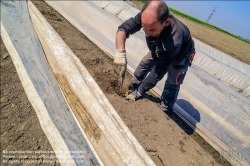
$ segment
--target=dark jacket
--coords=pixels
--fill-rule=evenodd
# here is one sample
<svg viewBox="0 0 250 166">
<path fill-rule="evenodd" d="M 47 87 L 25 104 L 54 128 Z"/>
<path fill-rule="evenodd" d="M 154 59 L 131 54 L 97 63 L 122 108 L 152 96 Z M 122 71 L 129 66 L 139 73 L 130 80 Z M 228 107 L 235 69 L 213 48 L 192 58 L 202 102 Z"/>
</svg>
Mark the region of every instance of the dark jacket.
<svg viewBox="0 0 250 166">
<path fill-rule="evenodd" d="M 189 58 L 192 53 L 195 52 L 194 45 L 191 35 L 188 28 L 180 21 L 171 14 L 169 15 L 170 21 L 170 25 L 164 28 L 158 38 L 154 37 L 146 37 L 147 45 L 151 53 L 153 58 L 156 62 L 155 68 L 154 73 L 155 71 L 155 80 L 148 80 L 145 82 L 148 86 L 144 87 L 146 91 L 154 87 L 158 81 L 162 79 L 167 72 L 171 64 L 174 63 L 176 67 L 180 68 L 186 66 L 186 63 L 189 63 Z M 118 31 L 120 30 L 125 31 L 127 39 L 131 33 L 132 34 L 138 31 L 142 28 L 141 17 L 141 11 L 134 18 L 130 18 L 118 27 Z M 145 92 L 140 92 L 143 93 Z"/>
</svg>

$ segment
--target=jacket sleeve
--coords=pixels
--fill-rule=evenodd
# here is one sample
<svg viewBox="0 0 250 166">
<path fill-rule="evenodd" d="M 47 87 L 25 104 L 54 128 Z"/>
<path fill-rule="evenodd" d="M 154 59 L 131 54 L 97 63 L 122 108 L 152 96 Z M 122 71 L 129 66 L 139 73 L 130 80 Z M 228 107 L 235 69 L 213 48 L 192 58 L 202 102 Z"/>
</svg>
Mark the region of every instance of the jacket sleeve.
<svg viewBox="0 0 250 166">
<path fill-rule="evenodd" d="M 129 35 L 133 34 L 138 31 L 142 28 L 141 21 L 141 12 L 139 13 L 134 17 L 132 17 L 124 22 L 118 27 L 118 31 L 124 31 L 126 34 L 127 39 L 129 36 Z"/>
</svg>

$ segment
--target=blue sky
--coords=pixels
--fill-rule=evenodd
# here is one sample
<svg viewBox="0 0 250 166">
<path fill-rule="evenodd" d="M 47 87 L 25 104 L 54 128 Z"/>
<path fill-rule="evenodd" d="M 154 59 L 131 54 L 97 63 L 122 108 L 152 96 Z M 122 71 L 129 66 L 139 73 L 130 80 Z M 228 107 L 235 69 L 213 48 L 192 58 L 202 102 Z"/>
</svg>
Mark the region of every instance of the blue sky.
<svg viewBox="0 0 250 166">
<path fill-rule="evenodd" d="M 177 0 L 179 1 L 165 1 L 167 5 L 172 7 L 185 13 L 195 17 L 201 20 L 206 21 L 211 13 L 215 8 L 215 11 L 209 21 L 209 23 L 219 27 L 244 38 L 250 39 L 250 1 L 188 1 L 181 1 Z"/>
</svg>

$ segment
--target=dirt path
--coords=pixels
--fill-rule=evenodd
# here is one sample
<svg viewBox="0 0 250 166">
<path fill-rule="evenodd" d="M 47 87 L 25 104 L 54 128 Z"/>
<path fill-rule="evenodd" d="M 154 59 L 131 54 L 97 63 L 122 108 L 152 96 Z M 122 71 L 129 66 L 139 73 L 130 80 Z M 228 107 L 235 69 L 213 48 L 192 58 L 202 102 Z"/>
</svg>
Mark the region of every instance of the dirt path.
<svg viewBox="0 0 250 166">
<path fill-rule="evenodd" d="M 212 148 L 178 117 L 170 118 L 160 110 L 158 100 L 149 95 L 141 100 L 134 102 L 129 102 L 117 94 L 118 89 L 117 74 L 116 70 L 113 65 L 113 61 L 102 51 L 75 28 L 65 19 L 52 9 L 46 3 L 39 1 L 34 1 L 34 3 L 66 43 L 79 58 L 84 65 L 101 88 L 121 117 L 140 143 L 148 153 L 158 166 L 165 165 L 173 165 L 177 166 L 190 165 L 229 165 L 226 161 L 222 160 L 219 154 Z M 1 158 L 4 151 L 35 151 L 39 150 L 44 151 L 51 151 L 52 149 L 48 141 L 41 128 L 35 113 L 27 98 L 10 57 L 1 40 L 1 67 L 0 65 L 1 78 Z M 37 156 L 36 160 L 39 160 L 41 165 L 46 165 L 43 161 L 42 157 Z M 131 76 L 127 75 L 125 82 L 126 87 Z M 58 163 L 54 162 L 48 165 L 61 165 Z M 31 160 L 28 154 L 25 160 Z M 8 159 L 9 163 L 15 159 Z M 27 163 L 25 165 L 34 165 Z M 23 164 L 14 164 L 18 166 Z M 2 165 L 10 165 L 6 163 Z"/>
</svg>

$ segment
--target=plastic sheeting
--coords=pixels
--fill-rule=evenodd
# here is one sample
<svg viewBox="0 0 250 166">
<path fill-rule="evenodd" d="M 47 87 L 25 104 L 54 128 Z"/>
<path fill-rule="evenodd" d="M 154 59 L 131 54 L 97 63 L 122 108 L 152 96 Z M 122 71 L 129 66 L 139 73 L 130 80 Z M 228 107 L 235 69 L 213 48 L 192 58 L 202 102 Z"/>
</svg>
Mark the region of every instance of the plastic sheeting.
<svg viewBox="0 0 250 166">
<path fill-rule="evenodd" d="M 42 128 L 48 139 L 61 165 L 90 165 L 93 163 L 98 166 L 99 164 L 80 129 L 73 116 L 69 111 L 69 108 L 57 84 L 57 82 L 48 64 L 30 18 L 26 1 L 1 1 L 1 36 L 7 49 L 10 54 L 17 71 L 19 77 L 29 100 L 35 110 Z"/>
<path fill-rule="evenodd" d="M 194 64 L 208 73 L 226 83 L 236 88 L 244 94 L 250 99 L 250 65 L 248 65 L 233 58 L 218 50 L 195 39 L 196 49 L 197 52 L 199 56 L 196 56 L 193 62 Z"/>
<path fill-rule="evenodd" d="M 248 156 L 250 156 L 250 101 L 246 96 L 238 92 L 230 86 L 227 86 L 222 82 L 208 74 L 209 71 L 204 71 L 196 66 L 192 66 L 189 70 L 180 91 L 177 103 L 175 106 L 177 114 L 181 116 L 191 126 L 219 152 L 234 165 L 250 165 L 250 160 Z M 69 21 L 102 49 L 110 56 L 113 57 L 115 50 L 115 45 L 114 41 L 117 28 L 122 22 L 121 19 L 116 17 L 118 15 L 124 11 L 121 9 L 117 10 L 113 9 L 113 11 L 118 11 L 120 12 L 110 14 L 106 7 L 103 9 L 100 5 L 103 1 L 98 4 L 98 2 L 93 2 L 83 1 L 85 2 L 46 1 L 50 5 L 65 17 Z M 145 39 L 143 32 L 139 32 L 129 37 L 127 41 L 126 46 L 128 62 L 128 70 L 132 73 L 142 58 L 147 53 L 147 49 Z M 164 84 L 165 77 L 157 85 L 153 90 L 156 94 L 161 95 Z M 114 3 L 117 7 L 117 3 L 114 1 L 109 1 L 110 5 L 105 4 L 110 8 Z M 202 54 L 198 50 L 195 58 L 199 57 Z M 119 2 L 121 5 L 126 6 L 126 2 Z M 239 155 L 230 155 L 235 152 Z M 124 15 L 130 15 L 128 12 Z"/>
</svg>

